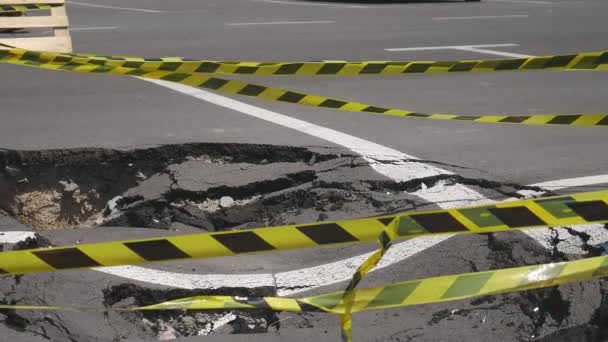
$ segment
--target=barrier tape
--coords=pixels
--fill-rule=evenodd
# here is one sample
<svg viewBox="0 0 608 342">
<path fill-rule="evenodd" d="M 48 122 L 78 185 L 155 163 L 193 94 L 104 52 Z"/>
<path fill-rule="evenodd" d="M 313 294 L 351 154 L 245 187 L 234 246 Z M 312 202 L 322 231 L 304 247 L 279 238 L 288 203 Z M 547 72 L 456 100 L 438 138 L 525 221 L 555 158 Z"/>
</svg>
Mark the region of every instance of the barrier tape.
<svg viewBox="0 0 608 342">
<path fill-rule="evenodd" d="M 199 73 L 180 73 L 169 71 L 160 71 L 148 72 L 134 68 L 120 67 L 92 64 L 76 64 L 69 62 L 71 58 L 52 53 L 36 52 L 19 49 L 0 50 L 0 62 L 52 70 L 69 71 L 81 73 L 113 74 L 135 76 L 146 78 L 173 82 L 193 87 L 211 90 L 222 94 L 239 95 L 271 101 L 288 103 L 312 107 L 352 112 L 359 112 L 409 118 L 421 118 L 435 120 L 452 120 L 469 121 L 479 123 L 501 123 L 531 125 L 604 126 L 608 126 L 608 114 L 604 113 L 576 114 L 535 114 L 524 116 L 486 115 L 428 114 L 401 109 L 387 108 L 362 103 L 345 101 L 321 96 L 292 91 L 234 80 L 230 80 L 213 77 Z M 53 60 L 43 63 L 39 61 L 49 60 L 50 56 Z"/>
<path fill-rule="evenodd" d="M 197 259 L 309 248 L 316 248 L 325 246 L 355 244 L 373 241 L 391 224 L 390 234 L 395 234 L 394 239 L 403 239 L 442 234 L 462 234 L 500 232 L 522 229 L 608 222 L 608 190 L 568 195 L 497 203 L 492 205 L 423 212 L 415 212 L 377 217 L 243 230 L 218 233 L 208 233 L 136 240 L 105 242 L 61 247 L 2 252 L 0 256 L 0 274 L 24 274 L 71 269 L 140 264 L 174 260 Z"/>
<path fill-rule="evenodd" d="M 608 52 L 602 51 L 573 54 L 491 60 L 435 61 L 328 61 L 306 62 L 277 62 L 196 60 L 177 57 L 149 58 L 118 56 L 109 56 L 89 54 L 63 54 L 64 57 L 70 58 L 69 63 L 106 65 L 104 66 L 133 68 L 150 72 L 155 71 L 169 71 L 181 73 L 200 73 L 230 75 L 267 76 L 357 76 L 374 75 L 393 76 L 422 73 L 426 74 L 459 73 L 467 72 L 478 73 L 510 71 L 538 71 L 542 70 L 561 71 L 608 71 Z"/>
<path fill-rule="evenodd" d="M 22 5 L 0 5 L 0 13 L 7 13 L 24 12 L 42 10 L 49 10 L 55 7 L 64 6 L 59 4 L 26 4 Z"/>
<path fill-rule="evenodd" d="M 600 256 L 580 260 L 460 274 L 440 276 L 406 281 L 377 287 L 357 289 L 353 291 L 353 313 L 375 310 L 445 302 L 482 296 L 550 287 L 578 281 L 585 281 L 608 276 L 608 256 Z M 241 309 L 264 309 L 276 311 L 301 312 L 323 312 L 337 314 L 345 314 L 344 292 L 334 292 L 301 298 L 275 297 L 202 296 L 196 296 L 172 300 L 148 306 L 128 308 L 88 308 L 49 306 L 0 305 L 0 309 L 29 310 L 109 311 L 176 310 L 218 310 Z"/>
</svg>

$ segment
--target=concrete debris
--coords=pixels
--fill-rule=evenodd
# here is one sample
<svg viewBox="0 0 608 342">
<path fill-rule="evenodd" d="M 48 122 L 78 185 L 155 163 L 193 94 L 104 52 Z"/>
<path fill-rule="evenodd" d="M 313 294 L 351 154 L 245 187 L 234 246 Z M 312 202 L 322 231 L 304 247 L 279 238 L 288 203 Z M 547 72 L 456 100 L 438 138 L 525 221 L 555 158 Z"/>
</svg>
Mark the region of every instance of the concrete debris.
<svg viewBox="0 0 608 342">
<path fill-rule="evenodd" d="M 225 196 L 224 196 L 220 198 L 220 207 L 224 208 L 228 208 L 234 205 L 235 201 L 231 198 L 233 197 Z"/>
</svg>

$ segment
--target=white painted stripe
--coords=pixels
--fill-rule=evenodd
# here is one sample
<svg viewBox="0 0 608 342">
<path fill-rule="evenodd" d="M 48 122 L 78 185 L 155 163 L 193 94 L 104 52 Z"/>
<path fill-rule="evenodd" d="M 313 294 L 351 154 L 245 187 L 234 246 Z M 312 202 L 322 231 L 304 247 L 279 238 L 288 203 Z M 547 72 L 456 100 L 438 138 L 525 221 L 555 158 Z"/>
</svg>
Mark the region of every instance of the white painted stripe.
<svg viewBox="0 0 608 342">
<path fill-rule="evenodd" d="M 601 184 L 608 184 L 608 174 L 601 174 L 603 175 L 598 175 L 566 179 L 545 182 L 533 184 L 530 186 L 535 186 L 552 190 L 558 190 L 567 188 L 588 186 L 592 185 Z"/>
<path fill-rule="evenodd" d="M 21 231 L 8 231 L 4 232 L 0 232 L 0 243 L 8 243 L 13 244 L 27 239 L 28 238 L 35 238 L 35 232 Z"/>
<path fill-rule="evenodd" d="M 462 47 L 454 49 L 460 50 L 484 54 L 488 54 L 515 58 L 524 58 L 533 57 L 533 56 L 522 54 L 507 52 L 493 50 L 476 48 L 474 47 Z"/>
<path fill-rule="evenodd" d="M 471 48 L 477 48 L 500 47 L 515 47 L 519 44 L 509 43 L 504 44 L 492 44 L 470 45 L 461 45 L 439 46 L 419 47 L 397 48 L 392 48 L 385 49 L 383 50 L 391 52 L 406 51 L 415 51 L 438 50 L 450 49 Z"/>
<path fill-rule="evenodd" d="M 328 7 L 351 8 L 368 8 L 368 6 L 358 5 L 348 5 L 336 4 L 322 3 L 312 2 L 294 1 L 272 0 L 251 0 L 257 2 L 277 4 L 291 5 L 304 6 L 317 6 Z"/>
<path fill-rule="evenodd" d="M 431 18 L 434 20 L 465 20 L 486 19 L 498 19 L 519 18 L 527 18 L 530 16 L 528 15 L 523 14 L 521 15 L 507 15 L 485 16 L 474 16 L 452 17 L 437 17 Z"/>
<path fill-rule="evenodd" d="M 115 30 L 119 28 L 117 27 L 72 27 L 68 29 L 71 31 L 81 31 L 98 30 Z"/>
<path fill-rule="evenodd" d="M 274 21 L 272 22 L 260 22 L 238 23 L 226 23 L 226 25 L 231 26 L 245 26 L 266 25 L 282 25 L 303 24 L 320 24 L 335 23 L 335 21 Z"/>
<path fill-rule="evenodd" d="M 164 13 L 163 11 L 147 9 L 137 8 L 125 7 L 121 7 L 95 4 L 83 2 L 70 1 L 66 1 L 66 3 L 78 6 L 96 8 L 119 10 L 121 10 L 138 12 L 149 13 Z"/>
<path fill-rule="evenodd" d="M 523 0 L 487 0 L 485 1 L 492 2 L 496 2 L 513 3 L 517 3 L 536 4 L 542 4 L 544 5 L 549 4 L 553 4 L 552 2 L 544 1 Z"/>
</svg>

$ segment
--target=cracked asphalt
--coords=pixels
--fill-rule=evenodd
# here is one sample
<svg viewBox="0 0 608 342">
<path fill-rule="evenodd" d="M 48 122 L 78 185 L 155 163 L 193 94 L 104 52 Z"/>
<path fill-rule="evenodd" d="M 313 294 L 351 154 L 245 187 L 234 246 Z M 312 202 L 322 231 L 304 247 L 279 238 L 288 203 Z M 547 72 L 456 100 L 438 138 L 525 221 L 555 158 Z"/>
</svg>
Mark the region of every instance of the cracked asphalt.
<svg viewBox="0 0 608 342">
<path fill-rule="evenodd" d="M 527 184 L 608 173 L 607 142 L 602 128 L 496 126 L 394 118 L 299 107 L 241 98 L 237 100 L 414 155 L 422 160 L 362 156 L 336 143 L 338 137 L 306 134 L 306 129 L 295 130 L 136 79 L 51 72 L 0 64 L 0 120 L 0 231 L 38 231 L 38 238 L 18 245 L 4 244 L 2 250 L 209 231 L 216 231 L 438 208 L 443 193 L 461 185 L 494 201 L 521 196 L 521 189 L 540 194 L 544 190 Z M 500 58 L 502 54 L 536 55 L 606 50 L 605 0 L 558 1 L 484 0 L 480 3 L 445 1 L 377 3 L 373 1 L 327 2 L 300 0 L 172 0 L 91 0 L 67 2 L 76 52 L 142 56 L 176 56 L 223 60 L 438 60 Z M 607 283 L 599 280 L 550 289 L 439 304 L 356 314 L 353 331 L 358 341 L 608 341 Z M 523 114 L 545 112 L 606 112 L 608 104 L 604 73 L 540 72 L 479 74 L 423 75 L 394 78 L 268 78 L 254 82 L 335 97 L 426 112 Z M 77 271 L 3 278 L 0 284 L 0 302 L 78 306 L 116 306 L 141 305 L 195 293 L 272 294 L 294 291 L 301 295 L 344 289 L 345 280 L 319 286 L 281 283 L 278 274 L 346 259 L 374 250 L 373 244 L 336 249 L 325 249 L 154 265 L 150 269 L 181 274 L 187 283 L 191 274 L 271 274 L 272 281 L 251 287 L 175 287 L 93 271 Z M 1 311 L 0 335 L 12 341 L 154 341 L 168 336 L 180 341 L 284 341 L 338 341 L 339 327 L 336 316 L 238 311 L 226 326 L 212 326 L 231 313 L 223 312 L 188 314 L 45 313 Z M 393 281 L 574 259 L 604 253 L 601 237 L 565 228 L 552 230 L 544 245 L 521 233 L 452 237 L 369 275 L 361 286 L 374 286 Z M 398 181 L 378 172 L 384 167 L 401 167 L 405 175 L 421 166 L 453 172 Z M 475 45 L 507 45 L 487 48 L 495 54 L 459 49 L 389 51 L 385 49 Z M 559 189 L 559 193 L 606 188 L 607 183 L 585 187 Z M 226 195 L 235 202 L 229 206 L 220 205 Z M 440 195 L 423 197 L 424 191 Z"/>
</svg>

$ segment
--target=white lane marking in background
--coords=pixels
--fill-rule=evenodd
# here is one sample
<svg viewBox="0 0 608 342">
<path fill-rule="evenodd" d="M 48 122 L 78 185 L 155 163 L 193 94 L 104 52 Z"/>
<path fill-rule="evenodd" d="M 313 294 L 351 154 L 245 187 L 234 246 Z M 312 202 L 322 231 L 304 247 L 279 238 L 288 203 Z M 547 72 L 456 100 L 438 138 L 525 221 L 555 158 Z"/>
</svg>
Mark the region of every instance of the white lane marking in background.
<svg viewBox="0 0 608 342">
<path fill-rule="evenodd" d="M 527 18 L 530 16 L 528 15 L 523 14 L 521 15 L 506 15 L 484 16 L 474 16 L 452 17 L 437 17 L 431 18 L 434 20 L 465 20 L 486 19 L 499 19 L 520 18 Z"/>
<path fill-rule="evenodd" d="M 226 25 L 231 26 L 244 26 L 265 25 L 282 25 L 303 24 L 320 24 L 335 23 L 335 21 L 274 21 L 272 22 L 259 22 L 237 23 L 226 23 Z"/>
<path fill-rule="evenodd" d="M 498 2 L 513 3 L 517 3 L 536 4 L 544 4 L 542 5 L 549 4 L 554 4 L 551 2 L 543 1 L 523 0 L 485 0 L 488 2 Z"/>
<path fill-rule="evenodd" d="M 80 31 L 97 30 L 115 30 L 119 28 L 117 27 L 72 27 L 68 29 L 71 31 Z"/>
<path fill-rule="evenodd" d="M 482 49 L 473 47 L 461 47 L 456 49 L 459 50 L 473 52 L 484 54 L 489 54 L 508 57 L 519 58 L 525 58 L 534 57 L 530 55 L 528 55 L 515 53 L 499 51 L 486 49 Z"/>
<path fill-rule="evenodd" d="M 486 49 L 484 48 L 493 47 L 513 47 L 518 46 L 518 44 L 510 43 L 504 44 L 493 44 L 471 45 L 464 45 L 442 46 L 421 47 L 401 48 L 394 48 L 384 49 L 385 51 L 392 52 L 415 51 L 442 50 L 455 50 L 473 52 L 477 53 L 503 56 L 517 58 L 524 58 L 533 57 L 533 56 L 515 53 Z"/>
<path fill-rule="evenodd" d="M 293 5 L 304 6 L 316 6 L 329 7 L 350 8 L 368 8 L 368 6 L 358 5 L 348 5 L 334 4 L 322 3 L 304 2 L 276 0 L 253 0 L 251 1 L 258 2 L 277 4 Z"/>
<path fill-rule="evenodd" d="M 83 2 L 67 1 L 66 2 L 66 3 L 79 6 L 86 7 L 99 8 L 106 9 L 121 10 L 138 12 L 149 13 L 164 13 L 164 11 L 137 8 L 123 7 L 112 6 L 106 5 L 102 5 Z"/>
<path fill-rule="evenodd" d="M 449 49 L 472 48 L 477 48 L 500 47 L 516 47 L 520 45 L 513 43 L 506 43 L 504 44 L 492 44 L 470 45 L 462 45 L 440 46 L 417 47 L 399 48 L 392 48 L 385 49 L 383 50 L 391 52 L 410 51 L 416 51 L 439 50 Z"/>
<path fill-rule="evenodd" d="M 13 244 L 27 239 L 28 238 L 35 238 L 35 234 L 34 232 L 22 231 L 6 231 L 4 232 L 0 232 L 0 243 L 9 243 Z"/>
</svg>

